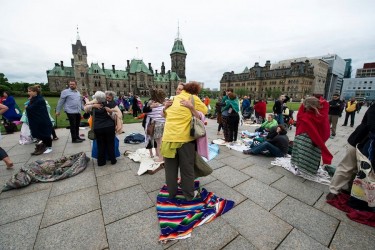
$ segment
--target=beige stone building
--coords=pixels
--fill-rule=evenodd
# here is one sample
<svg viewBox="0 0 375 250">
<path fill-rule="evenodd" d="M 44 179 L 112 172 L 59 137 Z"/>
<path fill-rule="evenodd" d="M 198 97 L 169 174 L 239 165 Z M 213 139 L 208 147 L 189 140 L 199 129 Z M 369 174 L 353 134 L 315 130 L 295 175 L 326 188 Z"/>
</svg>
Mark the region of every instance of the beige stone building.
<svg viewBox="0 0 375 250">
<path fill-rule="evenodd" d="M 271 69 L 284 68 L 289 67 L 292 62 L 303 62 L 307 60 L 309 60 L 309 61 L 313 67 L 314 77 L 315 77 L 313 82 L 312 89 L 312 93 L 316 94 L 323 95 L 325 90 L 325 86 L 329 65 L 328 63 L 321 59 L 311 59 L 306 57 L 303 57 L 299 58 L 291 59 L 287 60 L 283 60 L 277 63 L 273 64 L 272 65 Z"/>
<path fill-rule="evenodd" d="M 270 61 L 267 61 L 264 67 L 259 66 L 257 61 L 254 66 L 250 68 L 246 67 L 242 73 L 225 72 L 220 82 L 220 91 L 224 90 L 228 88 L 233 88 L 235 92 L 242 93 L 239 95 L 246 95 L 251 96 L 252 99 L 269 98 L 276 98 L 281 94 L 285 94 L 297 101 L 304 97 L 304 96 L 313 94 L 313 83 L 315 78 L 314 73 L 314 68 L 308 60 L 301 62 L 292 62 L 287 66 L 274 69 L 271 69 L 271 65 Z"/>
<path fill-rule="evenodd" d="M 59 92 L 66 88 L 70 80 L 76 80 L 81 93 L 93 94 L 99 90 L 103 91 L 107 90 L 111 90 L 115 92 L 119 95 L 126 95 L 130 92 L 141 96 L 148 96 L 151 88 L 161 89 L 165 91 L 168 97 L 173 95 L 177 86 L 180 81 L 186 82 L 185 67 L 187 54 L 184 48 L 182 41 L 179 37 L 176 38 L 170 55 L 171 61 L 171 70 L 166 71 L 164 62 L 162 62 L 160 71 L 153 69 L 150 62 L 147 67 L 143 60 L 137 59 L 127 60 L 127 64 L 125 68 L 121 69 L 116 69 L 114 64 L 111 68 L 106 68 L 103 62 L 101 65 L 94 63 L 88 64 L 88 55 L 86 46 L 83 45 L 78 35 L 76 44 L 72 44 L 72 52 L 73 56 L 70 66 L 66 66 L 63 61 L 56 63 L 54 67 L 47 71 L 47 77 L 51 92 Z"/>
</svg>

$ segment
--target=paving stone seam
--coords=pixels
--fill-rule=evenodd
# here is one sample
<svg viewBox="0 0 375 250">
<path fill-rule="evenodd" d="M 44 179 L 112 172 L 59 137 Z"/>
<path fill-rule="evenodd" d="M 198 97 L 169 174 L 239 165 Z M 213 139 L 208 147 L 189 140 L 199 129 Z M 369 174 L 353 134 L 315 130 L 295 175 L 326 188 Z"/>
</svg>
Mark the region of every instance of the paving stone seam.
<svg viewBox="0 0 375 250">
<path fill-rule="evenodd" d="M 94 173 L 97 185 L 96 185 L 99 201 L 100 204 L 98 205 L 100 206 L 98 210 L 100 210 L 101 216 L 101 220 L 102 220 L 105 232 L 105 236 L 108 248 L 109 250 L 109 243 L 108 239 L 107 230 L 104 220 L 104 216 L 102 208 L 102 204 L 100 192 L 99 193 L 98 180 L 96 174 L 96 170 L 94 166 L 94 162 L 92 158 L 91 159 L 94 169 Z"/>
<path fill-rule="evenodd" d="M 35 245 L 39 234 L 40 233 L 41 225 L 41 224 L 43 220 L 44 215 L 47 205 L 49 199 L 51 194 L 52 189 L 52 185 L 51 188 L 49 191 L 48 197 L 45 205 L 44 208 L 42 215 L 42 219 L 41 217 L 38 227 L 38 232 L 37 232 L 33 246 L 33 249 L 35 249 Z"/>
<path fill-rule="evenodd" d="M 116 190 L 114 190 L 110 192 L 102 194 L 99 193 L 99 197 L 100 196 L 111 194 L 115 192 L 117 192 L 121 190 L 127 189 L 138 185 L 142 186 L 140 183 L 136 183 L 138 184 L 135 184 L 131 186 L 125 187 L 127 188 L 123 188 Z M 143 187 L 141 188 L 145 189 Z M 147 193 L 146 190 L 145 192 Z M 98 186 L 97 184 L 96 186 Z M 153 192 L 152 190 L 151 192 Z"/>
<path fill-rule="evenodd" d="M 48 188 L 36 190 L 33 191 L 20 194 L 17 194 L 9 197 L 1 198 L 0 196 L 0 202 L 1 200 L 5 200 L 7 199 L 16 197 L 28 194 L 30 194 L 41 191 L 49 189 Z M 24 187 L 19 189 L 12 189 L 14 190 L 18 190 L 25 189 L 29 186 Z M 0 191 L 0 195 L 4 192 Z M 52 189 L 52 186 L 49 188 Z"/>
<path fill-rule="evenodd" d="M 341 225 L 342 221 L 338 219 L 337 219 L 339 222 L 330 240 L 327 246 L 327 247 L 331 249 L 330 247 L 335 236 L 338 230 L 340 225 Z"/>
<path fill-rule="evenodd" d="M 156 204 L 151 205 L 153 206 L 145 207 L 143 210 L 135 212 L 124 217 L 118 219 L 114 221 L 112 221 L 109 223 L 105 224 L 105 221 L 104 224 L 105 227 L 119 221 L 129 217 L 143 212 L 148 209 L 153 208 L 155 208 L 155 212 L 156 210 Z M 103 219 L 104 222 L 104 216 L 102 217 Z M 100 210 L 102 210 L 101 208 Z M 103 216 L 103 213 L 102 214 Z M 108 241 L 108 238 L 107 239 Z"/>
<path fill-rule="evenodd" d="M 52 226 L 68 221 L 79 217 L 85 215 L 89 213 L 94 212 L 98 210 L 101 210 L 101 208 L 98 208 L 93 210 L 77 215 L 74 216 L 69 218 L 62 221 L 56 222 L 47 226 L 43 227 L 39 227 L 39 228 L 38 232 L 39 231 L 42 229 L 46 229 Z M 42 219 L 41 222 L 43 219 L 42 217 Z"/>
<path fill-rule="evenodd" d="M 286 222 L 286 223 L 292 227 L 292 228 L 287 234 L 279 243 L 274 249 L 278 249 L 280 245 L 284 242 L 291 233 L 295 227 Z"/>
</svg>

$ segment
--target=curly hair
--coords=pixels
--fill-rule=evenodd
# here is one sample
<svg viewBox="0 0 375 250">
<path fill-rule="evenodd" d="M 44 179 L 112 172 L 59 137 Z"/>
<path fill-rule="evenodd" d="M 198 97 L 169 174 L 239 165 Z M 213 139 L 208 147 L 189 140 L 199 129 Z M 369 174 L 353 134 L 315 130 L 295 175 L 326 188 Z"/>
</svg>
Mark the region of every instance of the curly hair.
<svg viewBox="0 0 375 250">
<path fill-rule="evenodd" d="M 31 85 L 33 86 L 29 86 L 28 89 L 29 90 L 37 93 L 38 95 L 41 94 L 41 89 L 40 85 Z"/>
<path fill-rule="evenodd" d="M 199 84 L 195 82 L 190 82 L 192 83 L 188 83 L 184 86 L 184 90 L 189 93 L 195 95 L 196 95 L 201 91 L 201 87 L 200 84 Z"/>
<path fill-rule="evenodd" d="M 237 96 L 235 96 L 237 95 L 232 92 L 231 92 L 229 93 L 228 94 L 228 98 L 232 100 L 236 99 Z"/>
<path fill-rule="evenodd" d="M 315 113 L 315 114 L 319 114 L 319 110 L 321 107 L 321 105 L 319 99 L 315 97 L 308 97 L 304 100 L 303 104 L 306 111 L 311 111 Z"/>
<path fill-rule="evenodd" d="M 164 91 L 162 90 L 157 89 L 154 89 L 150 90 L 150 92 L 151 100 L 155 101 L 159 103 L 163 103 L 165 99 L 166 95 Z"/>
</svg>

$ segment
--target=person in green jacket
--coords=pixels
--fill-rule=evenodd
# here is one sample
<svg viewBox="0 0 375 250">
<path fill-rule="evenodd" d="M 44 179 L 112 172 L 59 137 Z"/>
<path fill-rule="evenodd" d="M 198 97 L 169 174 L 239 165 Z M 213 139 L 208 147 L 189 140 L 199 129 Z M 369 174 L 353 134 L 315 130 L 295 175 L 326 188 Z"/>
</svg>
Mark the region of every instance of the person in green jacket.
<svg viewBox="0 0 375 250">
<path fill-rule="evenodd" d="M 277 126 L 278 124 L 278 122 L 274 119 L 274 115 L 272 114 L 268 114 L 267 119 L 266 121 L 262 123 L 261 127 L 258 128 L 254 131 L 258 132 L 262 132 L 261 133 L 265 132 L 269 132 L 271 129 L 272 128 Z"/>
</svg>

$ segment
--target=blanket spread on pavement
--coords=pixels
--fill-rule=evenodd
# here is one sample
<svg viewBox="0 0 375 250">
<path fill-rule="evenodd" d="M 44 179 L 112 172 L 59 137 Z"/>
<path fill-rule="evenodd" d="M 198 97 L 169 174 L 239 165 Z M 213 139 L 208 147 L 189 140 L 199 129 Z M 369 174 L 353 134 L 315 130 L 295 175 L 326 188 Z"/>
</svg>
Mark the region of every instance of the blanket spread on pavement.
<svg viewBox="0 0 375 250">
<path fill-rule="evenodd" d="M 25 165 L 14 175 L 6 183 L 3 187 L 2 191 L 7 191 L 12 189 L 21 188 L 26 186 L 32 183 L 41 182 L 51 182 L 61 180 L 70 177 L 74 176 L 82 172 L 87 167 L 87 163 L 90 159 L 86 155 L 84 152 L 82 152 L 69 156 L 64 156 L 60 158 L 55 160 L 51 159 L 39 160 Z"/>
<path fill-rule="evenodd" d="M 210 192 L 203 188 L 199 189 L 199 181 L 195 181 L 195 189 L 199 192 L 200 196 L 196 197 L 191 201 L 187 201 L 183 195 L 181 190 L 179 187 L 176 197 L 173 199 L 169 199 L 168 196 L 167 186 L 164 184 L 157 197 L 157 213 L 160 225 L 161 234 L 158 240 L 165 243 L 170 240 L 174 240 L 188 238 L 194 228 L 209 222 L 233 208 L 235 202 L 217 197 L 214 193 Z"/>
</svg>

